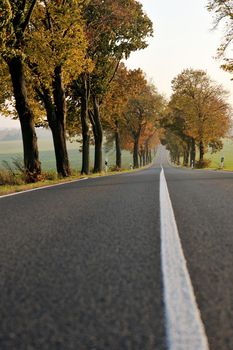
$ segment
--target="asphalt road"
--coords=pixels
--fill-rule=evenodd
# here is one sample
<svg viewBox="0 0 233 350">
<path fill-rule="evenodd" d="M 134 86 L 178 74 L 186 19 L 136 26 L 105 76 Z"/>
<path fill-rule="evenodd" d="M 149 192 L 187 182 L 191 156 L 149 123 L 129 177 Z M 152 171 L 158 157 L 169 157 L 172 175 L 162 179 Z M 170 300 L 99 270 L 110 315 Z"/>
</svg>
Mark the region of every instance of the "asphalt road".
<svg viewBox="0 0 233 350">
<path fill-rule="evenodd" d="M 183 248 L 197 301 L 206 330 L 211 350 L 233 350 L 233 173 L 188 170 L 169 167 L 163 156 L 152 168 L 134 173 L 94 179 L 45 189 L 0 199 L 0 350 L 167 350 L 163 297 L 160 249 L 160 213 L 159 192 L 160 160 L 163 164 Z"/>
<path fill-rule="evenodd" d="M 184 253 L 186 257 L 189 271 L 198 304 L 206 330 L 211 350 L 233 350 L 233 173 L 225 173 L 223 172 L 175 169 L 169 167 L 164 169 L 173 206 Z"/>
</svg>

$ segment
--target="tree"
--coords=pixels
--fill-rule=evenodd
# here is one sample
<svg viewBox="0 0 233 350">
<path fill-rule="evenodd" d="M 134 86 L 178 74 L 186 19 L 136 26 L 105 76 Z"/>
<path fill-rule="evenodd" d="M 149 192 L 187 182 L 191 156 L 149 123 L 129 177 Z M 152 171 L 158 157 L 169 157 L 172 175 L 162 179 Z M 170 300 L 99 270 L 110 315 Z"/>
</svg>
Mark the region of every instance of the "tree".
<svg viewBox="0 0 233 350">
<path fill-rule="evenodd" d="M 41 1 L 34 12 L 31 22 L 30 31 L 28 35 L 27 49 L 28 53 L 27 63 L 30 70 L 31 80 L 38 97 L 44 105 L 47 115 L 48 124 L 52 131 L 58 174 L 64 177 L 70 175 L 70 171 L 66 141 L 66 103 L 65 88 L 67 84 L 84 70 L 84 65 L 89 65 L 85 58 L 86 50 L 86 42 L 83 30 L 83 21 L 81 20 L 80 5 L 84 2 L 79 0 L 65 1 L 57 0 L 56 2 L 50 1 Z M 46 62 L 50 62 L 49 66 Z"/>
<path fill-rule="evenodd" d="M 135 70 L 129 71 L 128 75 L 128 79 L 127 86 L 130 92 L 129 98 L 124 110 L 123 115 L 125 123 L 125 128 L 128 132 L 133 142 L 133 160 L 134 168 L 138 168 L 139 166 L 138 158 L 139 154 L 140 139 L 142 135 L 145 131 L 147 127 L 149 122 L 151 122 L 155 125 L 158 124 L 158 120 L 160 119 L 160 114 L 164 106 L 164 100 L 162 96 L 158 93 L 154 86 L 148 83 L 143 72 L 139 69 Z"/>
<path fill-rule="evenodd" d="M 28 29 L 31 17 L 37 2 L 36 0 L 29 1 L 15 0 L 0 0 L 0 6 L 1 16 L 3 13 L 3 21 L 1 21 L 0 30 L 0 39 L 1 57 L 6 63 L 8 67 L 11 79 L 15 101 L 15 105 L 19 118 L 22 132 L 24 156 L 24 163 L 28 181 L 34 181 L 41 172 L 37 142 L 34 123 L 34 115 L 30 107 L 28 97 L 25 76 L 24 62 L 25 48 L 25 34 Z"/>
<path fill-rule="evenodd" d="M 105 131 L 110 139 L 115 140 L 116 158 L 116 168 L 119 169 L 121 168 L 121 131 L 124 126 L 124 122 L 123 113 L 126 105 L 130 96 L 130 90 L 128 87 L 127 78 L 128 80 L 128 73 L 127 69 L 123 63 L 121 63 L 115 75 L 107 92 L 104 96 L 101 106 L 102 119 Z"/>
<path fill-rule="evenodd" d="M 180 165 L 180 158 L 184 153 L 185 142 L 184 141 L 181 137 L 167 128 L 165 131 L 164 137 L 163 137 L 161 141 L 163 145 L 166 145 L 166 148 L 169 150 L 171 159 L 173 163 L 177 163 L 175 164 Z"/>
<path fill-rule="evenodd" d="M 208 10 L 214 12 L 215 20 L 214 27 L 217 27 L 222 21 L 225 25 L 225 34 L 224 39 L 218 49 L 218 57 L 223 59 L 224 63 L 222 66 L 223 69 L 231 73 L 233 72 L 233 58 L 227 55 L 232 51 L 231 47 L 233 42 L 233 0 L 210 0 L 208 3 Z"/>
<path fill-rule="evenodd" d="M 104 3 L 100 0 L 93 0 L 83 7 L 83 15 L 86 25 L 85 31 L 88 39 L 87 57 L 90 58 L 94 65 L 94 70 L 90 73 L 85 73 L 80 76 L 79 82 L 76 86 L 81 94 L 80 97 L 82 102 L 81 111 L 81 118 L 83 127 L 82 131 L 83 137 L 83 159 L 86 165 L 81 171 L 85 173 L 89 171 L 89 162 L 87 159 L 89 152 L 89 143 L 90 135 L 88 117 L 89 116 L 93 129 L 95 140 L 95 160 L 94 171 L 99 172 L 102 168 L 102 146 L 103 132 L 100 114 L 100 105 L 107 90 L 118 68 L 121 59 L 129 57 L 131 52 L 147 47 L 146 38 L 152 34 L 152 23 L 143 11 L 142 6 L 137 0 L 118 0 L 120 1 L 106 0 Z"/>
<path fill-rule="evenodd" d="M 203 162 L 204 155 L 206 148 L 209 144 L 218 142 L 221 138 L 225 136 L 230 127 L 230 118 L 231 110 L 229 105 L 226 100 L 227 96 L 227 92 L 219 85 L 212 81 L 206 73 L 206 72 L 200 70 L 186 69 L 173 80 L 172 83 L 173 94 L 169 105 L 171 109 L 172 114 L 179 115 L 182 119 L 182 134 L 188 137 L 195 141 L 199 148 L 200 162 Z M 182 138 L 181 133 L 178 135 Z"/>
<path fill-rule="evenodd" d="M 168 107 L 161 121 L 161 125 L 165 130 L 163 142 L 166 144 L 172 155 L 174 162 L 180 163 L 180 155 L 183 154 L 183 165 L 188 167 L 190 157 L 190 164 L 195 164 L 196 154 L 195 144 L 195 140 L 191 137 L 187 135 L 185 117 L 184 113 L 173 105 L 173 99 L 168 103 Z M 175 142 L 177 143 L 175 146 Z"/>
<path fill-rule="evenodd" d="M 157 129 L 153 123 L 149 122 L 147 122 L 141 134 L 139 141 L 139 153 L 138 151 L 140 162 L 140 166 L 144 166 L 152 162 L 152 149 L 156 149 L 154 148 L 159 144 L 160 140 L 160 130 Z"/>
</svg>

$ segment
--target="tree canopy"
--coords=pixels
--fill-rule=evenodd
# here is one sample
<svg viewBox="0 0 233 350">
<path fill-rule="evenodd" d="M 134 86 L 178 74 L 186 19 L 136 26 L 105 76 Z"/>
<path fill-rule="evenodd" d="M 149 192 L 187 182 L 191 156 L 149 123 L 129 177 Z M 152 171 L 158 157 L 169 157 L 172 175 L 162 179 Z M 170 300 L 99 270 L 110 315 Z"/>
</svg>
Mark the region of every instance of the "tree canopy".
<svg viewBox="0 0 233 350">
<path fill-rule="evenodd" d="M 222 67 L 223 69 L 231 73 L 233 72 L 233 58 L 231 57 L 233 40 L 233 0 L 209 0 L 208 5 L 208 10 L 214 13 L 214 27 L 217 27 L 221 23 L 223 23 L 225 33 L 224 38 L 218 49 L 218 57 L 224 60 Z"/>
<path fill-rule="evenodd" d="M 231 109 L 227 101 L 228 94 L 222 87 L 211 80 L 207 73 L 201 70 L 186 69 L 173 79 L 172 84 L 173 93 L 170 100 L 165 124 L 169 130 L 169 135 L 172 133 L 179 140 L 178 143 L 186 149 L 190 147 L 192 140 L 199 147 L 200 161 L 203 161 L 204 154 L 208 145 L 212 145 L 214 149 L 221 146 L 220 140 L 226 135 L 230 128 L 231 124 Z M 174 141 L 174 137 L 169 136 L 170 140 Z"/>
</svg>

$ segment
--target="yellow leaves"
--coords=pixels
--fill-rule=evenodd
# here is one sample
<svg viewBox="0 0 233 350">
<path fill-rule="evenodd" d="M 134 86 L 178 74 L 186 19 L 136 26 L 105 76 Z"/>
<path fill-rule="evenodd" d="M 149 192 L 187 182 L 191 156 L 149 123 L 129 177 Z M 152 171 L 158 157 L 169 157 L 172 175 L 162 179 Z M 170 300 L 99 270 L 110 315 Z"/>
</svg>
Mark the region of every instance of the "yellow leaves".
<svg viewBox="0 0 233 350">
<path fill-rule="evenodd" d="M 223 59 L 224 63 L 221 67 L 225 70 L 231 73 L 233 72 L 232 58 L 230 57 L 227 58 L 232 51 L 233 39 L 233 4 L 232 0 L 209 0 L 207 8 L 214 13 L 214 28 L 216 28 L 220 23 L 224 23 L 225 27 L 225 34 L 221 44 L 218 48 L 217 52 L 218 54 L 218 58 Z"/>
<path fill-rule="evenodd" d="M 10 4 L 8 0 L 0 0 L 0 19 L 1 17 L 0 26 L 0 30 L 1 30 L 5 27 L 6 27 L 10 20 L 11 20 L 12 16 L 11 8 Z"/>
<path fill-rule="evenodd" d="M 28 51 L 31 61 L 37 65 L 43 80 L 48 83 L 51 81 L 56 66 L 62 66 L 63 70 L 64 82 L 65 84 L 69 83 L 71 79 L 75 79 L 83 71 L 84 67 L 89 71 L 91 68 L 90 60 L 86 60 L 86 41 L 83 29 L 83 23 L 81 19 L 80 9 L 78 5 L 80 1 L 56 1 L 54 2 L 45 2 L 39 3 L 34 13 L 32 20 L 32 28 L 28 35 Z"/>
<path fill-rule="evenodd" d="M 205 72 L 191 69 L 184 71 L 173 80 L 173 94 L 169 106 L 174 117 L 177 113 L 182 120 L 183 118 L 183 132 L 188 136 L 193 138 L 199 142 L 207 143 L 211 140 L 222 137 L 226 134 L 229 129 L 230 123 L 230 119 L 229 106 L 226 100 L 226 92 L 223 88 L 212 81 Z"/>
<path fill-rule="evenodd" d="M 2 113 L 7 114 L 8 112 L 7 106 L 5 105 L 5 101 L 8 99 L 10 99 L 12 92 L 12 86 L 10 77 L 9 73 L 8 68 L 5 62 L 0 58 L 0 80 L 1 84 L 0 93 L 0 109 Z"/>
<path fill-rule="evenodd" d="M 7 49 L 6 45 L 6 41 L 9 40 L 9 37 L 11 33 L 11 29 L 10 24 L 12 18 L 12 14 L 10 4 L 8 0 L 0 0 L 0 44 L 1 54 L 2 56 L 6 54 L 6 49 Z"/>
</svg>

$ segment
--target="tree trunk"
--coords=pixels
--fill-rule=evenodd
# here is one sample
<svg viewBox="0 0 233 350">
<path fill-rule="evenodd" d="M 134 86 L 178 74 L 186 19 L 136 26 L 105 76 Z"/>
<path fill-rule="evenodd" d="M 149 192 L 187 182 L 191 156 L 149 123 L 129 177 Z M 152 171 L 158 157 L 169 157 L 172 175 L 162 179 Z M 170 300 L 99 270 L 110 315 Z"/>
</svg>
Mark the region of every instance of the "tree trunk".
<svg viewBox="0 0 233 350">
<path fill-rule="evenodd" d="M 81 97 L 81 114 L 82 134 L 82 142 L 83 140 L 82 147 L 82 165 L 81 174 L 89 174 L 90 168 L 90 135 L 88 119 L 88 96 L 87 89 L 84 94 Z"/>
<path fill-rule="evenodd" d="M 23 143 L 24 159 L 24 163 L 25 169 L 27 176 L 27 181 L 31 182 L 36 181 L 37 177 L 41 172 L 41 164 L 39 160 L 39 154 L 38 149 L 36 131 L 35 133 L 34 117 L 33 113 L 29 106 L 28 101 L 27 92 L 25 83 L 25 79 L 23 67 L 22 58 L 17 55 L 8 61 L 9 70 L 13 86 L 14 95 L 16 103 L 16 109 L 20 120 Z"/>
<path fill-rule="evenodd" d="M 115 122 L 116 129 L 115 130 L 115 139 L 116 155 L 116 167 L 117 169 L 121 169 L 122 164 L 121 161 L 121 144 L 119 128 L 119 124 L 117 120 Z"/>
<path fill-rule="evenodd" d="M 65 136 L 64 125 L 58 121 L 57 122 L 57 123 L 52 125 L 50 122 L 50 127 L 52 132 L 54 147 L 56 160 L 56 164 L 57 172 L 59 176 L 66 177 L 70 175 L 71 173 L 69 165 L 68 153 L 67 152 Z"/>
<path fill-rule="evenodd" d="M 189 162 L 189 149 L 186 149 L 184 152 L 183 160 L 183 164 L 184 166 L 188 166 Z"/>
<path fill-rule="evenodd" d="M 53 92 L 55 108 L 55 118 L 49 121 L 49 123 L 52 132 L 55 151 L 57 167 L 58 174 L 64 177 L 69 176 L 71 173 L 69 162 L 67 149 L 66 142 L 65 130 L 66 116 L 66 107 L 65 94 L 62 81 L 62 73 L 61 66 L 57 66 L 54 71 L 53 88 Z"/>
<path fill-rule="evenodd" d="M 145 163 L 146 165 L 150 163 L 149 156 L 149 151 L 148 142 L 146 142 L 145 145 Z"/>
<path fill-rule="evenodd" d="M 204 145 L 202 141 L 201 141 L 199 145 L 200 157 L 199 158 L 200 162 L 204 160 Z"/>
<path fill-rule="evenodd" d="M 142 163 L 144 167 L 146 164 L 146 154 L 144 149 L 142 152 Z"/>
<path fill-rule="evenodd" d="M 82 130 L 82 163 L 81 174 L 89 174 L 90 170 L 90 134 L 88 118 L 88 108 L 90 92 L 90 88 L 89 81 L 87 76 L 84 72 L 81 76 L 82 80 L 81 105 L 81 111 L 80 111 Z"/>
<path fill-rule="evenodd" d="M 142 155 L 141 150 L 138 154 L 139 158 L 139 167 L 142 167 Z"/>
<path fill-rule="evenodd" d="M 149 163 L 152 163 L 152 152 L 153 151 L 149 150 Z"/>
<path fill-rule="evenodd" d="M 93 128 L 93 130 L 95 141 L 95 149 L 94 168 L 94 173 L 98 173 L 102 171 L 102 151 L 103 131 L 101 121 L 100 119 L 99 104 L 97 97 L 94 94 L 93 99 L 93 114 L 91 111 L 90 114 L 89 114 Z"/>
<path fill-rule="evenodd" d="M 190 156 L 190 164 L 191 168 L 193 165 L 193 167 L 195 166 L 196 156 L 196 152 L 195 141 L 192 137 L 191 141 L 191 145 Z"/>
<path fill-rule="evenodd" d="M 133 156 L 133 167 L 135 168 L 139 168 L 138 156 L 139 144 L 139 137 L 135 137 L 134 140 Z"/>
<path fill-rule="evenodd" d="M 38 94 L 44 104 L 46 110 L 48 122 L 52 133 L 54 148 L 55 152 L 56 164 L 57 172 L 59 176 L 65 177 L 69 175 L 69 162 L 67 156 L 65 133 L 63 126 L 58 119 L 56 113 L 56 107 L 53 102 L 48 89 L 43 86 L 41 86 L 42 91 L 38 90 Z"/>
<path fill-rule="evenodd" d="M 186 144 L 187 144 L 187 146 L 184 153 L 184 166 L 188 167 L 189 166 L 189 162 L 190 158 L 189 160 L 190 155 L 191 143 L 189 139 Z"/>
</svg>

